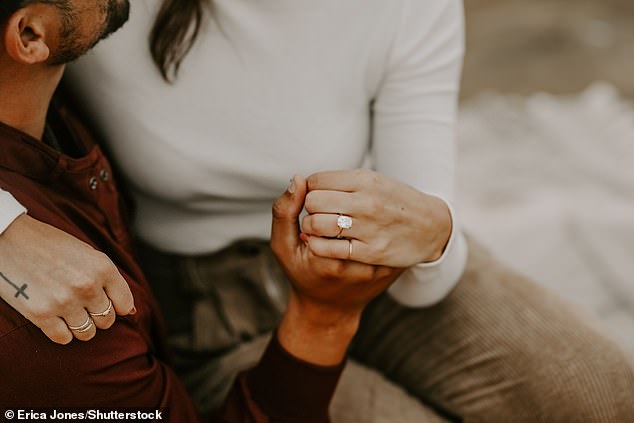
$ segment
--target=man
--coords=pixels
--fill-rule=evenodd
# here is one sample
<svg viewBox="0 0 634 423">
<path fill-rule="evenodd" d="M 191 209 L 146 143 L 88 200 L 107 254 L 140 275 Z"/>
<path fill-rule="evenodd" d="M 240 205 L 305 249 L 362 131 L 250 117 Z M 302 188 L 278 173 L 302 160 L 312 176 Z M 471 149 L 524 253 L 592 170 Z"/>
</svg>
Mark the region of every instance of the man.
<svg viewBox="0 0 634 423">
<path fill-rule="evenodd" d="M 3 0 L 0 4 L 0 187 L 11 192 L 30 212 L 16 220 L 31 223 L 42 235 L 61 230 L 84 242 L 87 255 L 111 257 L 123 278 L 111 277 L 111 283 L 97 295 L 78 271 L 77 287 L 84 297 L 97 298 L 80 313 L 73 312 L 42 323 L 42 329 L 66 344 L 73 338 L 91 339 L 98 328 L 112 327 L 88 343 L 75 342 L 65 346 L 53 343 L 41 331 L 11 307 L 24 302 L 36 302 L 52 294 L 36 288 L 17 273 L 15 255 L 0 254 L 0 289 L 10 293 L 11 305 L 0 300 L 0 403 L 7 408 L 64 407 L 135 407 L 168 409 L 171 421 L 191 422 L 200 419 L 185 391 L 165 361 L 159 313 L 148 286 L 132 255 L 122 207 L 109 164 L 86 130 L 54 93 L 68 61 L 74 60 L 127 21 L 128 0 Z M 231 422 L 326 422 L 328 406 L 342 369 L 347 348 L 357 328 L 363 307 L 376 295 L 386 289 L 399 272 L 356 265 L 350 271 L 368 275 L 364 284 L 325 285 L 318 279 L 295 278 L 297 270 L 286 269 L 294 285 L 288 309 L 259 365 L 240 376 L 217 420 Z M 299 237 L 298 219 L 307 191 L 306 179 L 296 176 L 274 207 L 272 246 L 278 254 L 290 254 L 327 270 L 333 261 L 314 257 Z M 52 293 L 55 302 L 66 303 L 67 292 Z M 66 272 L 68 263 L 60 263 L 61 271 Z M 70 266 L 82 268 L 80 260 Z M 115 312 L 123 316 L 115 323 Z"/>
</svg>

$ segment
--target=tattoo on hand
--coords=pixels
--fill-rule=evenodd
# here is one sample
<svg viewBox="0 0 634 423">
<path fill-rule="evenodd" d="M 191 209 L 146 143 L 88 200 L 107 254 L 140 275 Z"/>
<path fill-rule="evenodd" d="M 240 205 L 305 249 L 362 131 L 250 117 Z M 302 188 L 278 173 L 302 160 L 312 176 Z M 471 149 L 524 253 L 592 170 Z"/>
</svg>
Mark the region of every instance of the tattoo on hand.
<svg viewBox="0 0 634 423">
<path fill-rule="evenodd" d="M 25 299 L 29 300 L 29 296 L 25 292 L 28 286 L 27 284 L 24 284 L 20 287 L 13 282 L 9 279 L 1 272 L 0 273 L 0 277 L 3 279 L 17 291 L 15 295 L 15 298 L 19 298 L 21 294 Z"/>
</svg>

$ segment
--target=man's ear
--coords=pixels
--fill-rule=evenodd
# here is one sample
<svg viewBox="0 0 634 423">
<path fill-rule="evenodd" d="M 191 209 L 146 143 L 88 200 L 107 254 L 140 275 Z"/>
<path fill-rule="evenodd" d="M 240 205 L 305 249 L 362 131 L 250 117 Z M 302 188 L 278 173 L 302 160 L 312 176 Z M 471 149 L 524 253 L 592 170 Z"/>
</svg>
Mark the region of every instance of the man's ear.
<svg viewBox="0 0 634 423">
<path fill-rule="evenodd" d="M 4 29 L 4 46 L 8 55 L 16 62 L 28 65 L 43 63 L 47 61 L 50 55 L 49 41 L 51 28 L 47 24 L 45 16 L 41 14 L 30 13 L 28 7 L 16 11 L 9 19 Z"/>
</svg>

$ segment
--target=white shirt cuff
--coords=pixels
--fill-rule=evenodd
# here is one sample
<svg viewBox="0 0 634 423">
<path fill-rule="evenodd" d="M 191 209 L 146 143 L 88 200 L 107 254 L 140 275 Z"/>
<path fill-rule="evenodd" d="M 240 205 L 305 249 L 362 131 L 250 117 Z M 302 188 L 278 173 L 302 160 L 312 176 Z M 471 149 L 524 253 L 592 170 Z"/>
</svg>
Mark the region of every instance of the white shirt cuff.
<svg viewBox="0 0 634 423">
<path fill-rule="evenodd" d="M 443 200 L 448 206 L 452 222 L 452 232 L 445 250 L 440 258 L 433 262 L 418 264 L 406 270 L 388 290 L 389 294 L 402 305 L 410 307 L 423 307 L 430 306 L 444 299 L 456 285 L 460 279 L 466 266 L 468 253 L 468 247 L 465 238 L 460 229 L 455 211 L 447 201 Z"/>
<path fill-rule="evenodd" d="M 14 220 L 23 214 L 27 211 L 10 193 L 2 190 L 0 190 L 0 235 L 12 224 Z"/>
</svg>

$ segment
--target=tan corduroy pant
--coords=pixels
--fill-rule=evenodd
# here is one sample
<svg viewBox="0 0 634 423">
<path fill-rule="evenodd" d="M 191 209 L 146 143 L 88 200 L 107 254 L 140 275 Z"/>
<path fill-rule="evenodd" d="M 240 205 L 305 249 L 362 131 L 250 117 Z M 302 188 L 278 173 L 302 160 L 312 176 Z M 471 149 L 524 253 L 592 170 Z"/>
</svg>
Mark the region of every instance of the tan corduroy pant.
<svg viewBox="0 0 634 423">
<path fill-rule="evenodd" d="M 512 423 L 559 422 L 563 423 L 634 422 L 634 373 L 617 347 L 592 329 L 559 298 L 502 265 L 478 244 L 470 241 L 470 254 L 467 269 L 459 284 L 447 298 L 434 307 L 415 309 L 402 307 L 386 295 L 382 295 L 367 307 L 358 333 L 350 349 L 350 361 L 333 402 L 333 421 L 344 423 L 389 422 L 398 423 L 463 421 Z M 176 354 L 176 369 L 202 411 L 218 407 L 236 374 L 256 363 L 281 315 L 289 287 L 266 242 L 250 240 L 240 242 L 210 256 L 182 257 L 160 253 L 141 246 L 141 260 L 165 314 L 172 344 Z"/>
</svg>

